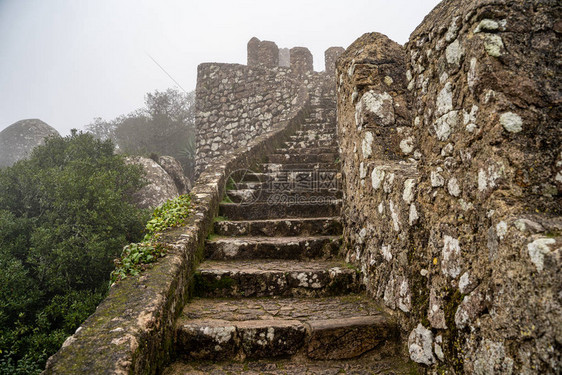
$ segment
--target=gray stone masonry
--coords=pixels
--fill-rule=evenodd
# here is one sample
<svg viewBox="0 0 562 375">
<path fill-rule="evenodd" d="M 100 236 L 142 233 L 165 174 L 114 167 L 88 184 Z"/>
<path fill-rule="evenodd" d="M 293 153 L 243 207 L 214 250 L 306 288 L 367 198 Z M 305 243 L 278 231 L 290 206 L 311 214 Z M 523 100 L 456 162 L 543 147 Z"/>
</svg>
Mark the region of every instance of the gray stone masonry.
<svg viewBox="0 0 562 375">
<path fill-rule="evenodd" d="M 560 344 L 562 335 L 562 237 L 562 142 L 560 105 L 561 9 L 558 1 L 453 0 L 441 2 L 412 34 L 405 48 L 378 34 L 365 34 L 350 46 L 338 61 L 338 134 L 344 179 L 343 220 L 347 259 L 362 269 L 368 293 L 394 311 L 402 326 L 409 356 L 429 373 L 506 374 L 554 374 L 562 372 Z"/>
<path fill-rule="evenodd" d="M 336 373 L 343 369 L 353 369 L 354 373 L 369 374 L 373 369 L 390 370 L 397 374 L 406 374 L 409 370 L 407 358 L 398 351 L 398 331 L 395 323 L 380 306 L 365 297 L 358 269 L 346 265 L 341 257 L 341 190 L 335 127 L 335 93 L 332 78 L 325 74 L 309 74 L 305 82 L 310 96 L 310 111 L 293 133 L 251 171 L 232 175 L 226 194 L 229 202 L 221 202 L 219 209 L 220 220 L 215 222 L 215 234 L 206 240 L 205 259 L 196 272 L 194 291 L 197 298 L 186 305 L 176 327 L 175 349 L 178 361 L 165 370 L 165 374 L 198 373 L 209 371 L 216 373 L 248 373 L 244 369 L 255 365 L 255 361 L 262 361 L 270 373 L 278 373 L 278 364 L 268 364 L 267 360 L 290 357 L 293 364 L 281 373 Z M 215 363 L 212 367 L 200 366 L 201 361 L 211 361 Z M 242 370 L 230 361 L 243 361 Z M 341 360 L 354 360 L 346 363 Z"/>
</svg>

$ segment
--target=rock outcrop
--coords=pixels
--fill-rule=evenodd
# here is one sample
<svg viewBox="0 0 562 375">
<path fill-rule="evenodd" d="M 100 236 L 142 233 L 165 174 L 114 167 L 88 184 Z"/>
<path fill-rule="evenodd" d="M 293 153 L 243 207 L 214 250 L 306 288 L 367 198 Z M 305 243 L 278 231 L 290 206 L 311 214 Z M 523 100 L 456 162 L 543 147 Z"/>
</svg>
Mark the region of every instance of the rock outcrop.
<svg viewBox="0 0 562 375">
<path fill-rule="evenodd" d="M 10 166 L 16 162 L 29 156 L 34 148 L 44 143 L 44 138 L 52 136 L 60 136 L 57 130 L 42 121 L 38 119 L 21 120 L 11 125 L 0 132 L 0 168 Z"/>
<path fill-rule="evenodd" d="M 396 312 L 407 335 L 411 359 L 432 369 L 446 369 L 456 373 L 495 374 L 552 374 L 561 372 L 562 302 L 561 294 L 562 244 L 562 144 L 560 100 L 560 5 L 554 1 L 453 0 L 440 3 L 414 32 L 405 48 L 378 34 L 364 35 L 345 52 L 338 65 L 338 127 L 345 178 L 344 231 L 348 259 L 362 268 L 369 293 Z"/>
<path fill-rule="evenodd" d="M 133 202 L 140 208 L 154 209 L 168 200 L 177 197 L 180 193 L 172 176 L 166 172 L 166 170 L 155 161 L 149 158 L 138 156 L 131 156 L 126 158 L 126 162 L 132 164 L 141 165 L 145 173 L 145 179 L 149 183 L 133 195 Z"/>
<path fill-rule="evenodd" d="M 188 193 L 191 189 L 191 183 L 189 179 L 185 176 L 184 171 L 180 163 L 176 159 L 171 156 L 160 156 L 158 159 L 158 163 L 166 172 L 173 180 L 178 190 L 178 193 L 181 195 Z"/>
</svg>

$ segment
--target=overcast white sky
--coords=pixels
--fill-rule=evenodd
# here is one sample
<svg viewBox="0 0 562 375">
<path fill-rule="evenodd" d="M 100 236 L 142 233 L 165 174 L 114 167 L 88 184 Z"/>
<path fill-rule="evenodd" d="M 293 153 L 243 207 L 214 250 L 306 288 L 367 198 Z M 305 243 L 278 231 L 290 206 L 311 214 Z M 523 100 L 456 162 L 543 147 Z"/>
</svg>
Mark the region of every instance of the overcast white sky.
<svg viewBox="0 0 562 375">
<path fill-rule="evenodd" d="M 415 28 L 439 1 L 435 0 L 241 0 L 23 0 L 0 0 L 0 130 L 21 119 L 38 117 L 66 135 L 72 127 L 81 129 L 95 117 L 110 119 L 142 107 L 145 93 L 158 89 L 162 90 L 175 85 L 146 54 L 151 54 L 187 91 L 195 90 L 197 65 L 202 62 L 246 63 L 246 43 L 252 36 L 276 42 L 279 47 L 306 46 L 313 52 L 315 70 L 324 70 L 323 52 L 330 46 L 348 46 L 365 32 L 379 31 L 403 45 Z"/>
</svg>

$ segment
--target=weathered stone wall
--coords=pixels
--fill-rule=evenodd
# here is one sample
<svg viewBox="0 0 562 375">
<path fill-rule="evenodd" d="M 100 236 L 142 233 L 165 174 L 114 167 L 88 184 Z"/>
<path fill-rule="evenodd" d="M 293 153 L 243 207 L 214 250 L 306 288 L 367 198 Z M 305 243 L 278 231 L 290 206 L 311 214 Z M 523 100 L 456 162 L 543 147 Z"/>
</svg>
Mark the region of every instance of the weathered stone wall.
<svg viewBox="0 0 562 375">
<path fill-rule="evenodd" d="M 260 67 L 251 67 L 233 64 L 206 63 L 199 66 L 196 94 L 196 126 L 197 130 L 196 145 L 196 170 L 199 174 L 213 160 L 239 147 L 245 146 L 252 139 L 271 130 L 273 125 L 288 118 L 296 108 L 300 106 L 298 95 L 301 83 L 291 78 L 289 69 L 277 67 L 270 68 Z"/>
<path fill-rule="evenodd" d="M 280 52 L 279 49 L 275 43 L 271 41 L 260 41 L 258 38 L 254 37 L 247 43 L 247 66 L 262 66 L 271 68 L 279 66 L 279 56 Z"/>
<path fill-rule="evenodd" d="M 311 53 L 307 48 L 303 47 L 294 47 L 290 49 L 290 63 L 293 74 L 302 79 L 309 73 L 313 72 L 313 57 Z"/>
<path fill-rule="evenodd" d="M 560 4 L 555 1 L 454 0 L 439 4 L 415 31 L 404 49 L 380 35 L 364 36 L 348 49 L 338 63 L 338 125 L 346 183 L 345 214 L 348 258 L 365 270 L 368 290 L 396 313 L 404 328 L 411 359 L 436 369 L 479 374 L 506 373 L 557 373 L 561 372 L 562 303 L 561 246 L 562 218 L 562 144 L 560 99 Z"/>
<path fill-rule="evenodd" d="M 404 48 L 381 34 L 373 33 L 364 35 L 351 45 L 339 60 L 337 69 L 338 89 L 338 133 L 344 180 L 344 202 L 343 213 L 345 245 L 347 260 L 361 266 L 368 292 L 392 309 L 408 313 L 412 310 L 412 282 L 408 267 L 408 248 L 416 232 L 419 216 L 413 194 L 418 177 L 417 162 L 412 157 L 415 145 L 410 116 L 411 99 L 407 89 L 405 52 Z"/>
<path fill-rule="evenodd" d="M 325 61 L 325 73 L 331 76 L 335 76 L 336 68 L 336 64 L 338 57 L 346 51 L 343 47 L 331 47 L 326 50 L 324 55 Z"/>
</svg>

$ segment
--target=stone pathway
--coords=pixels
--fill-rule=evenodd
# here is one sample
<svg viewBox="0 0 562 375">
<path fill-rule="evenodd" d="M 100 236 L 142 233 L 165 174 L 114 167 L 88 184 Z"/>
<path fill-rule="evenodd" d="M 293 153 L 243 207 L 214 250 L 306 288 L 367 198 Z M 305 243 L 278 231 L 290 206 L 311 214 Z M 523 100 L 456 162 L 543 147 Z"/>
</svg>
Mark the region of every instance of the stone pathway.
<svg viewBox="0 0 562 375">
<path fill-rule="evenodd" d="M 294 135 L 262 164 L 260 171 L 244 172 L 238 181 L 235 176 L 227 193 L 229 203 L 220 203 L 220 219 L 215 222 L 214 233 L 207 241 L 205 259 L 196 273 L 195 293 L 197 297 L 187 304 L 177 324 L 175 348 L 178 360 L 163 372 L 169 375 L 186 374 L 409 374 L 409 364 L 398 356 L 398 327 L 379 307 L 362 294 L 359 272 L 342 261 L 339 252 L 342 228 L 340 219 L 341 195 L 338 178 L 334 98 L 316 92 L 312 97 L 313 111 Z"/>
</svg>

